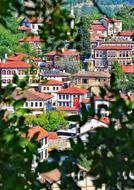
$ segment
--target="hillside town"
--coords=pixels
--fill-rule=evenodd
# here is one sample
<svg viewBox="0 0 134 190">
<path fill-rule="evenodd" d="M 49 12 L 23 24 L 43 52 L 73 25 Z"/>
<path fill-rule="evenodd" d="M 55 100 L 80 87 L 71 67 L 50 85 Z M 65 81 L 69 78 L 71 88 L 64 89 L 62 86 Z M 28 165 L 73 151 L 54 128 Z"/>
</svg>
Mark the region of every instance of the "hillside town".
<svg viewBox="0 0 134 190">
<path fill-rule="evenodd" d="M 44 20 L 43 18 L 23 16 L 20 20 L 17 30 L 23 34 L 24 37 L 15 42 L 18 46 L 23 47 L 27 44 L 35 54 L 35 55 L 18 51 L 12 53 L 8 52 L 4 52 L 0 58 L 0 78 L 1 88 L 4 89 L 11 85 L 17 88 L 12 92 L 12 96 L 15 101 L 25 98 L 25 101 L 22 107 L 29 110 L 25 122 L 28 126 L 28 140 L 31 141 L 35 134 L 38 134 L 37 142 L 40 142 L 40 148 L 38 148 L 39 158 L 38 162 L 35 155 L 33 158 L 31 169 L 33 171 L 37 168 L 39 162 L 49 161 L 49 154 L 55 149 L 59 151 L 66 150 L 70 150 L 70 139 L 80 138 L 82 142 L 86 142 L 89 133 L 94 134 L 97 128 L 108 128 L 111 121 L 109 117 L 110 113 L 109 109 L 115 100 L 109 93 L 102 97 L 100 88 L 110 87 L 111 83 L 111 71 L 114 64 L 119 66 L 123 75 L 124 80 L 129 83 L 129 77 L 134 77 L 134 30 L 123 30 L 123 21 L 116 18 L 110 18 L 104 15 L 101 19 L 95 20 L 90 24 L 88 29 L 90 45 L 90 52 L 88 52 L 88 56 L 84 56 L 83 52 L 69 46 L 69 42 L 65 41 L 63 47 L 44 52 L 44 48 L 45 40 L 40 35 L 40 31 L 43 26 Z M 48 190 L 58 190 L 59 188 L 56 182 L 61 178 L 61 171 L 57 168 L 53 170 L 39 174 L 39 179 L 41 183 L 46 185 Z M 78 183 L 82 190 L 90 190 L 94 189 L 92 177 L 88 175 L 88 170 L 80 164 L 78 164 L 79 171 L 77 176 L 73 173 L 70 174 Z M 84 105 L 89 112 L 92 108 L 93 103 L 95 113 L 93 117 L 91 117 L 82 125 L 77 121 L 66 120 L 68 117 L 77 115 L 81 116 L 81 112 Z M 134 89 L 131 84 L 130 87 L 119 91 L 123 100 L 134 102 Z M 0 105 L 2 110 L 7 110 L 8 114 L 14 113 L 15 111 L 14 105 L 6 102 Z M 21 88 L 21 84 L 26 79 L 27 86 L 25 89 Z M 119 128 L 120 126 L 117 119 L 115 122 L 115 128 Z M 71 14 L 75 17 L 74 10 L 71 10 Z M 106 189 L 103 186 L 101 190 Z"/>
</svg>

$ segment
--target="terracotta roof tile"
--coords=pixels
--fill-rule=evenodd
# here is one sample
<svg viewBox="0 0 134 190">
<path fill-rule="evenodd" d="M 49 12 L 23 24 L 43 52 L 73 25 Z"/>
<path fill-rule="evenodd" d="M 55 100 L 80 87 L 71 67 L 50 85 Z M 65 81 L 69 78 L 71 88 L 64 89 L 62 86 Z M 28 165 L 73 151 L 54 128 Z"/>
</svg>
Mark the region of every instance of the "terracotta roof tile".
<svg viewBox="0 0 134 190">
<path fill-rule="evenodd" d="M 122 68 L 125 73 L 134 73 L 134 65 L 121 65 Z"/>
<path fill-rule="evenodd" d="M 28 89 L 30 90 L 21 91 L 17 90 L 13 92 L 13 96 L 15 99 L 19 99 L 23 97 L 24 97 L 28 100 L 34 100 L 39 101 L 51 99 L 53 96 L 52 95 L 39 92 L 32 90 Z"/>
<path fill-rule="evenodd" d="M 58 50 L 52 51 L 50 52 L 45 54 L 45 56 L 49 56 L 58 55 L 63 55 L 68 56 L 79 55 L 80 53 L 81 52 L 74 51 L 64 48 L 65 49 L 60 51 Z"/>
<path fill-rule="evenodd" d="M 134 31 L 122 31 L 124 32 L 120 32 L 119 35 L 120 36 L 130 36 L 134 35 Z"/>
<path fill-rule="evenodd" d="M 51 79 L 47 81 L 48 82 L 44 84 L 46 85 L 61 85 L 65 84 L 61 81 Z"/>
<path fill-rule="evenodd" d="M 77 108 L 73 107 L 74 108 L 62 106 L 60 106 L 56 108 L 59 110 L 68 111 L 79 111 L 81 109 Z"/>
<path fill-rule="evenodd" d="M 97 47 L 94 49 L 99 50 L 132 50 L 132 48 L 127 46 L 123 46 L 119 45 L 121 46 L 113 45 L 102 45 Z"/>
<path fill-rule="evenodd" d="M 25 31 L 29 31 L 32 30 L 28 27 L 24 26 L 20 26 L 19 25 L 18 30 Z"/>
<path fill-rule="evenodd" d="M 91 30 L 98 31 L 96 30 L 103 31 L 108 30 L 101 24 L 96 25 L 98 24 L 92 24 L 91 26 Z"/>
<path fill-rule="evenodd" d="M 62 90 L 57 93 L 59 94 L 84 94 L 89 92 L 89 90 L 83 89 L 76 87 L 68 87 L 70 88 L 62 89 Z"/>
<path fill-rule="evenodd" d="M 107 17 L 103 18 L 103 19 L 111 23 L 120 22 L 121 22 L 123 21 L 112 18 L 108 18 Z"/>
<path fill-rule="evenodd" d="M 99 118 L 98 116 L 95 116 L 95 119 L 100 121 L 104 123 L 109 125 L 110 123 L 110 119 L 107 117 L 103 117 Z"/>
<path fill-rule="evenodd" d="M 45 41 L 38 36 L 28 36 L 24 38 L 19 40 L 19 42 L 41 42 Z"/>
<path fill-rule="evenodd" d="M 32 65 L 23 61 L 8 61 L 4 63 L 0 63 L 0 67 L 1 69 L 6 68 L 22 68 L 27 69 L 32 67 Z"/>
<path fill-rule="evenodd" d="M 37 126 L 29 128 L 28 133 L 28 139 L 31 140 L 32 138 L 32 136 L 33 138 L 35 134 L 38 133 L 37 141 L 38 140 L 40 140 L 44 138 L 49 136 L 49 134 L 46 130 L 39 126 Z"/>
<path fill-rule="evenodd" d="M 72 77 L 90 77 L 88 78 L 96 77 L 99 78 L 97 77 L 102 78 L 104 77 L 105 78 L 109 78 L 110 76 L 108 72 L 99 71 L 93 72 L 95 71 L 80 71 L 80 72 L 73 74 Z"/>
<path fill-rule="evenodd" d="M 60 138 L 59 137 L 56 132 L 49 132 L 49 136 L 47 137 L 51 140 L 55 140 Z"/>
</svg>

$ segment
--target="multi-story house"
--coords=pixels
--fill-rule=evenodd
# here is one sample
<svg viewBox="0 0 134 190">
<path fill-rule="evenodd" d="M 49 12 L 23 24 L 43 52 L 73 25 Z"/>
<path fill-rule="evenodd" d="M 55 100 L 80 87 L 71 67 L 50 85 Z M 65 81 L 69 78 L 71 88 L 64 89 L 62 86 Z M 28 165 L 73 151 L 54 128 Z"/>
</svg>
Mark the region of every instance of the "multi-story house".
<svg viewBox="0 0 134 190">
<path fill-rule="evenodd" d="M 33 90 L 33 89 L 29 89 L 24 91 L 16 90 L 17 91 L 13 92 L 13 95 L 14 99 L 26 98 L 26 101 L 23 106 L 25 108 L 27 108 L 31 110 L 34 115 L 39 114 L 43 112 L 46 112 L 52 109 L 52 95 L 39 92 Z"/>
<path fill-rule="evenodd" d="M 39 55 L 42 53 L 42 45 L 44 42 L 45 41 L 38 36 L 27 36 L 27 37 L 20 39 L 19 42 L 20 44 L 29 43 L 33 50 L 36 50 Z"/>
<path fill-rule="evenodd" d="M 94 50 L 94 55 L 95 67 L 97 70 L 101 70 L 102 71 L 107 70 L 111 67 L 112 63 L 117 62 L 121 63 L 122 64 L 128 65 L 129 63 L 129 66 L 132 62 L 132 48 L 127 46 L 108 45 L 103 45 L 96 47 Z"/>
<path fill-rule="evenodd" d="M 38 69 L 35 70 L 33 75 L 30 71 L 30 70 L 32 66 L 32 65 L 23 61 L 8 61 L 6 62 L 0 63 L 0 78 L 1 86 L 3 87 L 7 86 L 10 83 L 12 83 L 12 81 L 14 74 L 17 74 L 19 78 L 19 79 L 23 79 L 24 77 L 28 75 L 29 77 L 29 83 L 28 85 L 32 87 L 37 86 L 38 84 L 34 82 L 37 80 L 38 76 Z"/>
<path fill-rule="evenodd" d="M 45 61 L 40 58 L 39 58 L 32 56 L 27 55 L 29 54 L 22 53 L 18 52 L 20 53 L 16 52 L 18 53 L 13 53 L 15 54 L 6 58 L 7 61 L 24 61 L 24 60 L 28 63 L 32 61 L 32 62 L 40 68 L 41 68 L 41 69 L 45 67 Z"/>
<path fill-rule="evenodd" d="M 64 69 L 64 65 L 67 64 L 73 65 L 80 66 L 80 52 L 79 52 L 72 50 L 64 48 L 60 49 L 62 50 L 58 50 L 50 52 L 45 54 L 46 62 L 48 68 L 51 68 Z"/>
<path fill-rule="evenodd" d="M 102 25 L 102 23 L 98 21 L 94 21 L 91 25 L 89 30 L 90 34 L 90 40 L 94 40 L 105 39 L 103 38 L 107 37 L 107 28 L 106 27 Z"/>
<path fill-rule="evenodd" d="M 83 87 L 87 88 L 95 86 L 104 86 L 104 84 L 105 84 L 109 85 L 110 75 L 108 73 L 101 71 L 95 71 L 97 72 L 91 71 L 81 71 L 72 75 L 72 83 L 73 85 L 77 85 L 79 87 Z"/>
<path fill-rule="evenodd" d="M 48 138 L 49 134 L 46 130 L 39 126 L 33 126 L 35 127 L 31 127 L 28 129 L 28 133 L 27 136 L 28 140 L 30 140 L 35 136 L 33 135 L 38 134 L 37 141 L 40 142 L 40 146 L 41 145 L 38 149 L 39 156 L 39 160 L 37 162 L 37 157 L 35 155 L 33 156 L 32 169 L 34 170 L 37 166 L 39 162 L 44 162 L 42 161 L 47 160 L 48 156 Z"/>
<path fill-rule="evenodd" d="M 117 34 L 122 31 L 122 21 L 120 20 L 115 19 L 111 18 L 109 18 L 103 17 L 105 18 L 100 19 L 100 21 L 105 28 L 107 28 L 107 32 L 108 36 L 116 35 Z"/>
<path fill-rule="evenodd" d="M 44 93 L 48 93 L 52 95 L 53 95 L 52 100 L 53 106 L 56 106 L 57 100 L 57 92 L 64 88 L 64 83 L 61 81 L 51 79 L 46 82 L 47 83 L 41 82 L 39 84 L 39 91 Z"/>
<path fill-rule="evenodd" d="M 84 98 L 86 98 L 90 95 L 89 90 L 84 89 L 76 87 L 70 87 L 68 88 L 60 90 L 62 91 L 57 92 L 57 106 L 60 107 L 75 108 L 80 108 L 80 104 Z"/>
<path fill-rule="evenodd" d="M 122 39 L 132 41 L 134 37 L 134 31 L 123 31 L 119 33 L 116 37 L 116 39 Z"/>
<path fill-rule="evenodd" d="M 63 71 L 53 69 L 53 70 L 46 71 L 48 70 L 44 71 L 41 71 L 40 74 L 40 79 L 44 79 L 51 80 L 49 79 L 61 81 L 64 83 L 65 87 L 68 87 L 70 84 L 71 78 L 71 74 L 65 72 L 61 72 Z"/>
<path fill-rule="evenodd" d="M 29 18 L 30 17 L 27 17 L 23 18 L 23 19 L 20 24 L 20 27 L 17 29 L 22 30 L 23 28 L 23 31 L 31 30 L 33 33 L 38 34 L 41 26 L 43 25 L 44 19 L 42 18 L 37 18 L 33 17 Z"/>
</svg>

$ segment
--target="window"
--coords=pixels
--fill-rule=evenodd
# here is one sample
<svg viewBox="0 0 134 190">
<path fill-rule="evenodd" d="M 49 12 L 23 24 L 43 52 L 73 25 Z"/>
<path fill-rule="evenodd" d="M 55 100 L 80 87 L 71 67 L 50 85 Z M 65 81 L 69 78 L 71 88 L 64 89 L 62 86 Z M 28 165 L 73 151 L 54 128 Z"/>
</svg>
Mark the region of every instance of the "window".
<svg viewBox="0 0 134 190">
<path fill-rule="evenodd" d="M 63 99 L 65 99 L 65 95 L 63 95 Z"/>
<path fill-rule="evenodd" d="M 63 102 L 63 106 L 65 106 L 65 102 Z"/>
<path fill-rule="evenodd" d="M 97 50 L 96 55 L 96 57 L 99 57 L 99 52 Z"/>
<path fill-rule="evenodd" d="M 40 140 L 41 146 L 42 148 L 43 145 L 43 139 Z"/>
<path fill-rule="evenodd" d="M 28 102 L 27 103 L 26 101 L 25 106 L 28 107 Z"/>
<path fill-rule="evenodd" d="M 73 95 L 74 98 L 77 96 Z"/>
<path fill-rule="evenodd" d="M 47 90 L 49 90 L 49 87 L 47 87 Z"/>
<path fill-rule="evenodd" d="M 45 158 L 49 157 L 48 156 L 48 152 L 46 148 L 45 150 Z"/>
<path fill-rule="evenodd" d="M 40 152 L 40 160 L 43 160 L 44 156 L 43 157 L 43 152 L 44 151 Z"/>
<path fill-rule="evenodd" d="M 39 105 L 40 105 L 41 108 L 42 106 L 42 102 L 41 101 Z"/>
<path fill-rule="evenodd" d="M 33 102 L 31 102 L 31 107 L 33 107 Z"/>
<path fill-rule="evenodd" d="M 35 107 L 38 107 L 38 103 L 36 101 L 35 103 Z"/>
<path fill-rule="evenodd" d="M 61 95 L 59 95 L 59 99 L 61 99 Z"/>
<path fill-rule="evenodd" d="M 3 78 L 2 83 L 6 83 L 6 80 L 4 79 Z"/>
<path fill-rule="evenodd" d="M 7 79 L 7 83 L 10 83 L 12 81 L 9 79 Z"/>
<path fill-rule="evenodd" d="M 7 74 L 10 75 L 11 73 L 10 69 L 9 71 L 8 69 Z"/>
<path fill-rule="evenodd" d="M 66 106 L 69 107 L 69 102 L 68 103 L 67 101 Z"/>
<path fill-rule="evenodd" d="M 59 87 L 56 87 L 56 90 L 59 90 Z"/>
<path fill-rule="evenodd" d="M 6 71 L 4 70 L 2 70 L 2 74 L 5 75 L 6 75 Z"/>
<path fill-rule="evenodd" d="M 69 95 L 66 95 L 66 99 L 69 99 Z"/>
<path fill-rule="evenodd" d="M 62 106 L 62 104 L 63 103 L 59 102 L 59 106 Z"/>
<path fill-rule="evenodd" d="M 53 87 L 54 92 L 55 91 L 55 87 Z"/>
<path fill-rule="evenodd" d="M 46 87 L 44 87 L 43 89 L 45 92 L 46 88 Z"/>
<path fill-rule="evenodd" d="M 45 137 L 45 144 L 47 144 L 47 137 Z"/>
<path fill-rule="evenodd" d="M 84 84 L 88 84 L 88 79 L 83 79 L 82 83 Z"/>
</svg>

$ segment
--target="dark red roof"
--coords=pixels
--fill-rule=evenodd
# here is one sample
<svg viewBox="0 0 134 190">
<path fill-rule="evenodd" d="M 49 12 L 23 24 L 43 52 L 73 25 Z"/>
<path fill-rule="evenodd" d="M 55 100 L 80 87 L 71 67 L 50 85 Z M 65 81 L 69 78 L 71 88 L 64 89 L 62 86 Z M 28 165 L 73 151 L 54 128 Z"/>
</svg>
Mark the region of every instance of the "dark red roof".
<svg viewBox="0 0 134 190">
<path fill-rule="evenodd" d="M 123 21 L 112 18 L 109 18 L 105 17 L 106 18 L 102 18 L 108 22 L 113 23 L 117 22 L 121 22 Z"/>
<path fill-rule="evenodd" d="M 127 46 L 123 46 L 119 45 L 121 46 L 113 45 L 102 45 L 97 47 L 94 49 L 99 50 L 132 50 L 132 48 Z"/>
<path fill-rule="evenodd" d="M 32 67 L 32 65 L 23 61 L 8 61 L 4 63 L 0 63 L 0 67 L 1 69 L 6 68 L 22 68 L 27 69 Z"/>
<path fill-rule="evenodd" d="M 41 42 L 45 41 L 38 36 L 28 36 L 24 38 L 19 40 L 19 42 Z"/>
<path fill-rule="evenodd" d="M 33 138 L 36 133 L 38 134 L 37 140 L 40 140 L 44 138 L 49 136 L 49 134 L 46 130 L 39 126 L 37 126 L 29 128 L 28 133 L 28 139 L 31 140 L 32 138 L 32 136 Z"/>
<path fill-rule="evenodd" d="M 19 25 L 18 30 L 25 31 L 27 31 L 32 30 L 28 27 L 24 26 L 20 26 Z"/>
<path fill-rule="evenodd" d="M 55 140 L 60 138 L 59 137 L 56 132 L 49 132 L 49 136 L 47 137 L 51 140 Z"/>
<path fill-rule="evenodd" d="M 122 68 L 125 73 L 134 73 L 134 65 L 121 65 Z"/>
<path fill-rule="evenodd" d="M 60 107 L 57 107 L 57 109 L 65 111 L 79 111 L 81 109 L 77 108 L 73 107 L 74 108 L 62 106 L 58 106 Z"/>
<path fill-rule="evenodd" d="M 89 90 L 83 89 L 76 87 L 68 87 L 70 88 L 62 89 L 62 90 L 57 93 L 59 94 L 84 94 L 89 92 Z"/>
<path fill-rule="evenodd" d="M 91 25 L 91 29 L 95 31 L 100 30 L 98 31 L 103 31 L 107 30 L 104 26 L 100 24 L 96 25 L 97 24 L 93 25 L 95 24 Z"/>
<path fill-rule="evenodd" d="M 8 57 L 7 60 L 10 61 L 21 61 L 25 58 L 28 58 L 29 57 L 33 60 L 37 60 L 41 61 L 41 58 L 37 58 L 33 56 L 29 56 L 28 54 L 22 53 L 16 53 L 13 55 Z"/>
<path fill-rule="evenodd" d="M 119 35 L 120 36 L 130 36 L 134 35 L 134 31 L 122 31 L 124 32 L 120 32 Z"/>
<path fill-rule="evenodd" d="M 52 51 L 48 53 L 45 54 L 45 56 L 49 56 L 58 55 L 62 55 L 69 56 L 78 55 L 81 53 L 76 51 L 75 51 L 64 48 L 62 49 L 60 50 L 62 51 L 58 50 Z"/>
<path fill-rule="evenodd" d="M 61 81 L 51 79 L 49 80 L 44 84 L 47 85 L 61 85 L 65 84 Z"/>
</svg>

